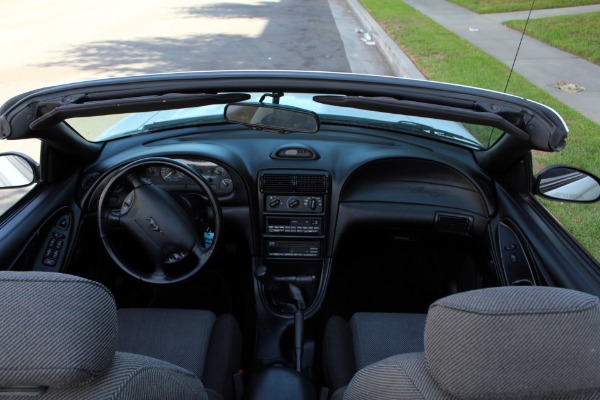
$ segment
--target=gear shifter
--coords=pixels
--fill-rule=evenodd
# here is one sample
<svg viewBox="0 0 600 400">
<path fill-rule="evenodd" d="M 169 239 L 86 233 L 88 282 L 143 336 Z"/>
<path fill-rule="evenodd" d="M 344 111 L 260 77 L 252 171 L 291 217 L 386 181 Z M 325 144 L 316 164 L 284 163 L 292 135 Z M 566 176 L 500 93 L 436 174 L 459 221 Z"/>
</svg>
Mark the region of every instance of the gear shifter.
<svg viewBox="0 0 600 400">
<path fill-rule="evenodd" d="M 270 275 L 266 266 L 262 265 L 255 269 L 254 276 L 263 286 L 265 294 L 268 295 L 268 300 L 278 308 L 294 314 L 294 350 L 296 358 L 296 370 L 301 373 L 302 365 L 304 334 L 304 311 L 306 307 L 306 303 L 301 288 L 290 282 L 278 282 Z"/>
<path fill-rule="evenodd" d="M 255 278 L 263 285 L 265 292 L 271 293 L 275 291 L 278 287 L 278 286 L 272 278 L 268 271 L 267 267 L 263 265 L 256 267 L 254 274 Z"/>
</svg>

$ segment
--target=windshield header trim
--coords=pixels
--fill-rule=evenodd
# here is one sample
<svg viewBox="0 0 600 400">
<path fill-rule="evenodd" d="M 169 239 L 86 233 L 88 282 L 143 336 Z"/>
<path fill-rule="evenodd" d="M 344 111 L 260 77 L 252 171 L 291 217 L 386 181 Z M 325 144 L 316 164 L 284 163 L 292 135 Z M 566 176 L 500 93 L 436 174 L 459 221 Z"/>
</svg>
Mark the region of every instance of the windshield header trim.
<svg viewBox="0 0 600 400">
<path fill-rule="evenodd" d="M 0 125 L 0 136 L 15 139 L 31 136 L 29 125 L 31 121 L 26 119 L 31 110 L 38 102 L 85 93 L 90 101 L 161 95 L 169 93 L 193 94 L 202 93 L 251 92 L 270 92 L 275 91 L 354 96 L 401 98 L 428 103 L 430 99 L 438 98 L 437 104 L 461 102 L 497 105 L 499 111 L 487 110 L 498 115 L 506 108 L 519 108 L 536 120 L 532 130 L 524 129 L 530 135 L 529 140 L 521 141 L 527 148 L 545 151 L 557 151 L 562 149 L 568 130 L 560 116 L 550 108 L 528 100 L 504 93 L 452 84 L 400 78 L 338 73 L 291 71 L 216 71 L 208 72 L 165 74 L 99 80 L 46 88 L 24 94 L 11 99 L 0 108 L 0 117 L 5 119 Z M 21 112 L 28 108 L 28 112 Z"/>
</svg>

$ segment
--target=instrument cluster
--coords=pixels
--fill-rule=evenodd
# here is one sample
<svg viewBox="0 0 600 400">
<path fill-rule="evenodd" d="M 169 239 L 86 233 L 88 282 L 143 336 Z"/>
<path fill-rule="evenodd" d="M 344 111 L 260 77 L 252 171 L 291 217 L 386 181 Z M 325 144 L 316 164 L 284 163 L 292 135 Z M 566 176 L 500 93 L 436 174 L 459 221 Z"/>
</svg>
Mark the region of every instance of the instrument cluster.
<svg viewBox="0 0 600 400">
<path fill-rule="evenodd" d="M 234 187 L 233 179 L 227 169 L 211 161 L 190 159 L 177 159 L 189 166 L 205 179 L 205 180 L 211 187 L 216 195 L 220 196 L 232 194 Z M 146 177 L 154 183 L 161 186 L 167 186 L 172 189 L 184 189 L 189 185 L 193 185 L 193 182 L 182 172 L 170 167 L 149 167 L 146 172 Z"/>
</svg>

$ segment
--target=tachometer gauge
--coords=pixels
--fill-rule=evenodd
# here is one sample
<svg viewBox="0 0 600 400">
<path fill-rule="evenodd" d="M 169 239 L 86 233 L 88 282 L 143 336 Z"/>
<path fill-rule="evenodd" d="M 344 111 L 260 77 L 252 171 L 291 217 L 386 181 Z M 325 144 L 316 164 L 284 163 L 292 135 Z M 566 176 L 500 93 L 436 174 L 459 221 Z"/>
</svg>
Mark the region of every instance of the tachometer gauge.
<svg viewBox="0 0 600 400">
<path fill-rule="evenodd" d="M 166 167 L 162 167 L 160 173 L 161 171 L 161 176 L 165 181 L 172 182 L 177 182 L 182 180 L 184 176 L 184 174 L 183 173 L 172 168 Z"/>
</svg>

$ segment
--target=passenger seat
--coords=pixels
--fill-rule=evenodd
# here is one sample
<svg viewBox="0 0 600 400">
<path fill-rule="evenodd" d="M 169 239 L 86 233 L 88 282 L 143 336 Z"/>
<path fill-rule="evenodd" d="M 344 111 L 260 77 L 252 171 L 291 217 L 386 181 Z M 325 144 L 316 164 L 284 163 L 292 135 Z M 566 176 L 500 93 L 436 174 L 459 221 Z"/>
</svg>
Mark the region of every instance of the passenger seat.
<svg viewBox="0 0 600 400">
<path fill-rule="evenodd" d="M 323 359 L 325 382 L 331 393 L 348 384 L 355 373 L 368 365 L 397 354 L 420 352 L 424 351 L 423 336 L 425 326 L 426 314 L 394 313 L 377 313 L 361 312 L 353 315 L 349 321 L 339 316 L 334 316 L 329 319 L 324 334 Z"/>
<path fill-rule="evenodd" d="M 346 387 L 333 387 L 332 400 L 429 399 L 562 399 L 567 400 L 600 399 L 600 300 L 596 296 L 572 290 L 551 287 L 515 286 L 482 289 L 459 293 L 437 300 L 429 309 L 425 328 L 422 332 L 424 351 L 407 353 L 412 349 L 406 343 L 417 345 L 413 333 L 399 332 L 399 324 L 404 318 L 407 329 L 415 328 L 419 317 L 381 314 L 353 317 L 346 329 L 342 320 L 335 318 L 328 323 L 326 337 L 326 373 L 331 380 L 331 369 L 336 367 L 329 355 L 341 357 L 342 345 L 354 351 L 355 360 L 363 363 L 392 349 L 390 341 L 395 342 L 401 351 L 396 355 L 379 360 L 365 367 L 361 364 L 352 366 L 359 369 Z M 335 343 L 337 333 L 341 340 Z"/>
</svg>

